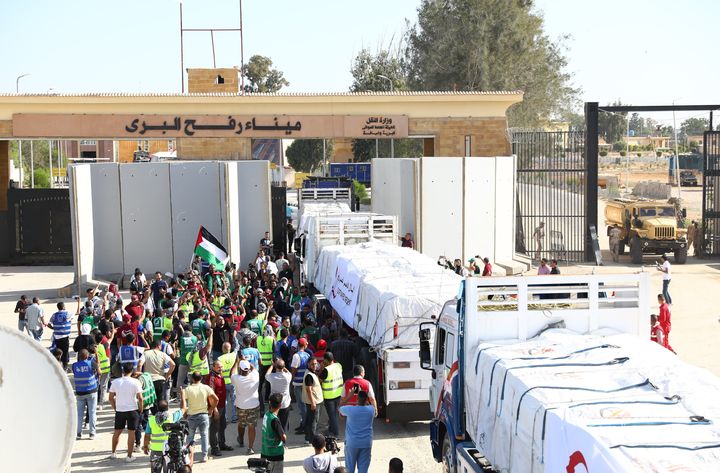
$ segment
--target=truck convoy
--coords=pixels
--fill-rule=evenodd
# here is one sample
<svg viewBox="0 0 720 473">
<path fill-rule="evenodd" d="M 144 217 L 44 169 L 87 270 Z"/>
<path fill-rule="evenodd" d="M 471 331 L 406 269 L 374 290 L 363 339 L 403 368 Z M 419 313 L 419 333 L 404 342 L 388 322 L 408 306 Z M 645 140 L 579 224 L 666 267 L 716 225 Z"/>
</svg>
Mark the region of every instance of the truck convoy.
<svg viewBox="0 0 720 473">
<path fill-rule="evenodd" d="M 644 254 L 661 254 L 673 252 L 675 264 L 685 264 L 687 259 L 688 244 L 687 239 L 687 230 L 678 226 L 679 217 L 673 204 L 660 201 L 647 200 L 613 199 L 606 204 L 605 211 L 605 217 L 608 237 L 612 228 L 616 226 L 621 230 L 621 237 L 619 253 L 624 255 L 626 245 L 629 249 L 632 263 L 641 265 Z M 686 210 L 682 209 L 682 218 L 686 217 Z"/>
<path fill-rule="evenodd" d="M 330 304 L 347 325 L 365 341 L 362 356 L 367 378 L 373 385 L 380 408 L 386 419 L 397 421 L 428 418 L 428 394 L 431 380 L 429 372 L 420 369 L 419 346 L 416 334 L 417 325 L 438 313 L 446 300 L 455 296 L 461 278 L 437 264 L 435 260 L 411 249 L 398 247 L 397 216 L 350 212 L 347 201 L 350 189 L 301 189 L 300 194 L 300 222 L 298 228 L 300 239 L 301 282 L 309 286 L 319 304 Z"/>
<path fill-rule="evenodd" d="M 500 471 L 510 473 L 600 472 L 627 473 L 671 471 L 694 472 L 718 471 L 720 463 L 720 409 L 715 401 L 720 393 L 720 380 L 706 371 L 687 365 L 659 344 L 648 341 L 649 315 L 648 273 L 628 275 L 548 276 L 464 279 L 461 296 L 446 303 L 436 321 L 423 324 L 420 330 L 422 367 L 432 371 L 431 406 L 431 443 L 434 459 L 443 463 L 445 472 L 481 472 Z"/>
</svg>

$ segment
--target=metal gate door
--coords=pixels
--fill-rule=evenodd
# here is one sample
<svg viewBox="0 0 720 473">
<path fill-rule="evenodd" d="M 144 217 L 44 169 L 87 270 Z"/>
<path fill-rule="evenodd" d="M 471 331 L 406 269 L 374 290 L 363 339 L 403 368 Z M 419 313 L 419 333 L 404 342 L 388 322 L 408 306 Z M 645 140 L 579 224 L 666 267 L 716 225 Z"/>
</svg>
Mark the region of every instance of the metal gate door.
<svg viewBox="0 0 720 473">
<path fill-rule="evenodd" d="M 702 224 L 699 234 L 700 241 L 695 244 L 704 248 L 700 251 L 707 255 L 716 256 L 720 255 L 720 191 L 720 146 L 720 131 L 705 131 L 704 136 L 703 147 L 704 151 L 703 170 L 703 191 Z"/>
<path fill-rule="evenodd" d="M 587 165 L 584 153 L 585 131 L 554 132 L 510 130 L 510 136 L 513 152 L 517 157 L 516 208 L 516 252 L 527 255 L 535 261 L 544 258 L 568 262 L 581 262 L 585 260 L 585 245 L 587 228 L 585 183 L 587 176 Z"/>
<path fill-rule="evenodd" d="M 40 265 L 51 264 L 72 265 L 72 239 L 69 197 L 68 189 L 9 189 L 8 194 L 9 224 L 11 233 L 10 238 L 11 244 L 9 258 L 11 264 L 19 264 Z"/>
<path fill-rule="evenodd" d="M 278 251 L 287 252 L 287 231 L 286 227 L 287 219 L 287 187 L 283 186 L 273 185 L 271 188 L 271 204 L 273 247 L 276 255 Z"/>
</svg>

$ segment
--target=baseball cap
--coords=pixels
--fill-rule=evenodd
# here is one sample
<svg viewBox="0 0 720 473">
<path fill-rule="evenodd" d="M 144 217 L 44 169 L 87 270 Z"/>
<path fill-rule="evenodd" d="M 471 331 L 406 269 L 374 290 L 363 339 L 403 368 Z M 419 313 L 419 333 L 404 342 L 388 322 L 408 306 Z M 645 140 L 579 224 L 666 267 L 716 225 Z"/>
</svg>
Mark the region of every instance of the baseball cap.
<svg viewBox="0 0 720 473">
<path fill-rule="evenodd" d="M 239 364 L 239 369 L 242 371 L 249 371 L 251 367 L 250 363 L 249 362 L 245 360 L 241 360 Z"/>
<path fill-rule="evenodd" d="M 301 338 L 298 340 L 298 344 L 302 346 L 307 346 L 308 344 L 308 343 L 307 339 L 303 338 Z"/>
<path fill-rule="evenodd" d="M 83 335 L 87 335 L 90 333 L 91 329 L 91 325 L 89 324 L 82 324 L 81 329 L 81 334 Z"/>
<path fill-rule="evenodd" d="M 257 309 L 259 313 L 264 312 L 267 310 L 267 307 L 265 303 L 259 303 L 258 302 Z"/>
</svg>

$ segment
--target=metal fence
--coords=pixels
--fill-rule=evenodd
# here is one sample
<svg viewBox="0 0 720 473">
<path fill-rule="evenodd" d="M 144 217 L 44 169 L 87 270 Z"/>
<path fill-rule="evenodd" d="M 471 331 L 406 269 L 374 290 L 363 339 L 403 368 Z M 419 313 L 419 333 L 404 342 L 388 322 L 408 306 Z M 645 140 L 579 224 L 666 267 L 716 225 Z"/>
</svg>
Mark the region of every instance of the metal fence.
<svg viewBox="0 0 720 473">
<path fill-rule="evenodd" d="M 536 261 L 542 258 L 555 259 L 566 262 L 585 262 L 587 229 L 585 188 L 587 176 L 587 165 L 584 153 L 585 141 L 585 131 L 553 132 L 511 129 L 509 133 L 513 152 L 517 156 L 516 207 L 516 252 L 527 255 Z"/>
<path fill-rule="evenodd" d="M 703 146 L 704 150 L 703 171 L 703 196 L 701 240 L 696 245 L 704 246 L 702 252 L 707 255 L 716 256 L 720 255 L 720 194 L 718 190 L 720 186 L 720 131 L 707 131 L 704 135 Z"/>
</svg>

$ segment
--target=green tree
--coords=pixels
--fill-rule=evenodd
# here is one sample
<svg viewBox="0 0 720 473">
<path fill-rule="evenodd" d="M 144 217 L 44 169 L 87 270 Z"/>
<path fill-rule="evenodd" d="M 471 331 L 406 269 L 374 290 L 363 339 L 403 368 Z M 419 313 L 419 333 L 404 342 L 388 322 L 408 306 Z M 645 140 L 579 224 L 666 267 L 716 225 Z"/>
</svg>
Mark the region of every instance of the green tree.
<svg viewBox="0 0 720 473">
<path fill-rule="evenodd" d="M 40 168 L 35 169 L 34 176 L 34 180 L 35 188 L 50 188 L 50 173 L 48 167 Z"/>
<path fill-rule="evenodd" d="M 350 88 L 350 92 L 407 90 L 406 75 L 403 59 L 398 49 L 384 49 L 380 48 L 374 55 L 368 49 L 364 49 L 355 57 L 350 71 L 353 77 L 353 82 Z"/>
<path fill-rule="evenodd" d="M 681 127 L 681 132 L 686 135 L 702 135 L 706 131 L 710 129 L 709 120 L 706 118 L 697 118 L 693 117 L 686 120 L 682 122 Z"/>
<path fill-rule="evenodd" d="M 312 172 L 319 168 L 323 162 L 323 139 L 295 139 L 286 150 L 286 155 L 288 162 L 296 171 L 303 172 Z M 332 153 L 332 142 L 326 139 L 326 153 L 329 159 Z"/>
<path fill-rule="evenodd" d="M 600 135 L 604 137 L 606 143 L 614 143 L 620 141 L 626 134 L 627 128 L 626 113 L 606 112 L 600 110 L 598 117 L 598 130 Z M 623 105 L 619 100 L 612 105 L 617 106 Z"/>
<path fill-rule="evenodd" d="M 244 91 L 247 93 L 271 93 L 278 92 L 282 87 L 290 85 L 284 77 L 282 72 L 273 67 L 273 63 L 271 59 L 265 56 L 257 55 L 253 55 L 243 67 L 242 72 L 246 80 Z"/>
<path fill-rule="evenodd" d="M 469 90 L 473 91 L 520 90 L 524 92 L 523 102 L 512 106 L 507 115 L 511 126 L 534 127 L 573 109 L 577 99 L 577 90 L 570 85 L 571 75 L 565 70 L 567 63 L 561 43 L 552 41 L 545 33 L 542 16 L 533 12 L 533 0 L 422 0 L 418 10 L 418 22 L 408 33 L 406 55 L 409 87 L 416 90 Z"/>
<path fill-rule="evenodd" d="M 350 88 L 350 92 L 377 91 L 398 91 L 407 89 L 405 65 L 402 53 L 402 44 L 395 46 L 391 40 L 389 48 L 381 48 L 374 54 L 364 48 L 355 58 L 350 72 L 353 76 L 353 82 Z M 382 157 L 388 157 L 392 155 L 396 157 L 418 157 L 423 155 L 422 139 L 405 139 L 393 139 L 394 152 L 391 152 L 390 139 L 377 140 L 378 155 Z M 374 158 L 376 153 L 376 139 L 354 139 L 351 144 L 355 162 L 367 162 Z"/>
<path fill-rule="evenodd" d="M 643 136 L 645 132 L 645 122 L 644 118 L 639 115 L 640 114 L 636 112 L 631 115 L 629 121 L 629 125 L 630 131 L 634 132 L 634 136 Z"/>
</svg>

